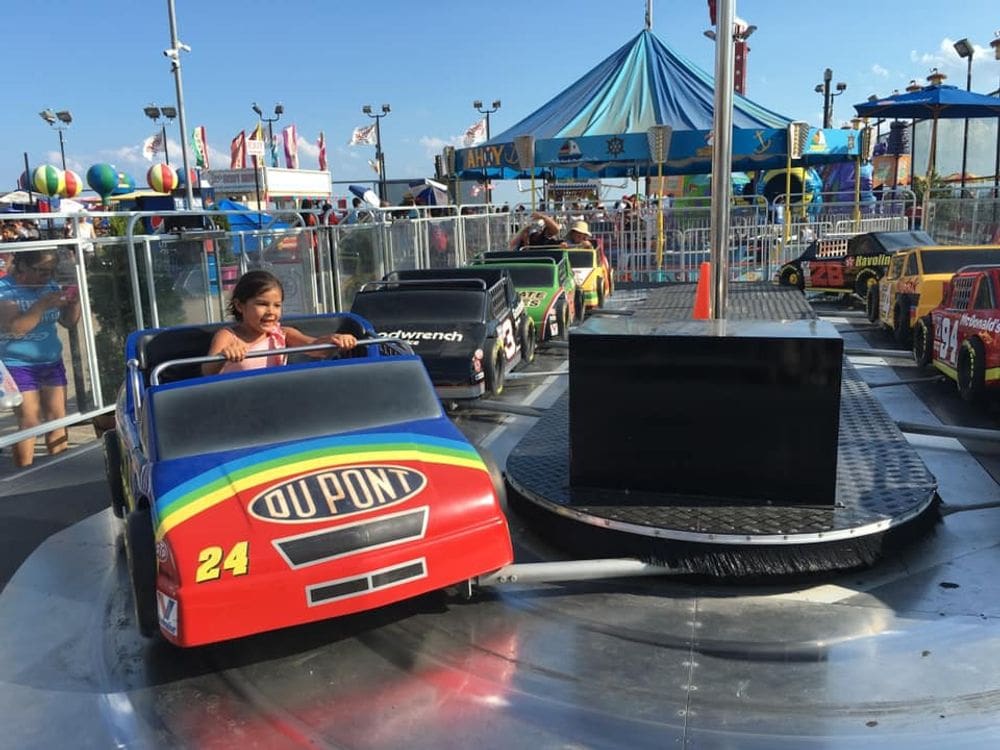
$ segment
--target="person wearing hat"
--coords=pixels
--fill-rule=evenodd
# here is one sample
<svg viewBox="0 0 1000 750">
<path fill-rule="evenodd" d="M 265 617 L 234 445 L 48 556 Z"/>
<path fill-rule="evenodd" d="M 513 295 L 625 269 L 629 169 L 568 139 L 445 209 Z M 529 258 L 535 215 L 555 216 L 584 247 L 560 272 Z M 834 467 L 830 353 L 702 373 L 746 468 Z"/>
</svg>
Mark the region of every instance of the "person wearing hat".
<svg viewBox="0 0 1000 750">
<path fill-rule="evenodd" d="M 590 240 L 592 236 L 587 222 L 582 220 L 577 220 L 571 225 L 566 236 L 566 242 L 569 246 L 590 249 L 594 248 Z"/>
</svg>

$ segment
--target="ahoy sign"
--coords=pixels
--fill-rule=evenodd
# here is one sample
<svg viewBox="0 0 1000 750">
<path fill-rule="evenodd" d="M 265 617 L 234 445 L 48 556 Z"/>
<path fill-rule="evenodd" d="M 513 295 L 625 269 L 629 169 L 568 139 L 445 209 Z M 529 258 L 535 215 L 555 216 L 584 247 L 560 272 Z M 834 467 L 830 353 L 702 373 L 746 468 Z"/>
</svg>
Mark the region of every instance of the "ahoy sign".
<svg viewBox="0 0 1000 750">
<path fill-rule="evenodd" d="M 457 168 L 460 171 L 464 169 L 481 169 L 497 167 L 503 167 L 518 168 L 517 156 L 513 144 L 485 145 L 459 151 L 456 155 L 459 161 Z"/>
<path fill-rule="evenodd" d="M 247 507 L 251 515 L 262 520 L 283 523 L 299 523 L 330 519 L 342 515 L 379 509 L 400 503 L 420 493 L 427 486 L 427 477 L 420 472 L 406 467 L 390 465 L 365 465 L 326 469 L 273 486 L 256 496 Z"/>
</svg>

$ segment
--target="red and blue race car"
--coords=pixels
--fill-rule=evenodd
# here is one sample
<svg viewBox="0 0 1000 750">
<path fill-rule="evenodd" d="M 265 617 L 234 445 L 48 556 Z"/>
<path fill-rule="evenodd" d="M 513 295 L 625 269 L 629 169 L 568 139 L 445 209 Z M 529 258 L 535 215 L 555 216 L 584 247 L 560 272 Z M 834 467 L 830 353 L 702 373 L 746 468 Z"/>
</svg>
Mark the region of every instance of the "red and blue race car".
<svg viewBox="0 0 1000 750">
<path fill-rule="evenodd" d="M 351 314 L 288 318 L 289 323 L 311 335 L 344 331 L 363 341 L 341 359 L 291 361 L 285 366 L 206 376 L 200 370 L 217 325 L 142 330 L 128 337 L 125 381 L 116 406 L 116 428 L 105 435 L 106 463 L 114 513 L 125 520 L 125 545 L 138 626 L 143 635 L 159 633 L 178 646 L 194 646 L 362 611 L 464 582 L 512 562 L 512 546 L 501 506 L 502 482 L 499 473 L 446 418 L 421 360 L 402 343 L 375 339 L 371 325 Z M 287 350 L 290 355 L 316 346 Z"/>
<path fill-rule="evenodd" d="M 970 265 L 960 269 L 944 284 L 942 301 L 927 315 L 918 319 L 913 332 L 913 355 L 919 367 L 930 364 L 955 381 L 960 395 L 964 400 L 975 401 L 984 396 L 988 390 L 1000 386 L 1000 265 Z"/>
</svg>

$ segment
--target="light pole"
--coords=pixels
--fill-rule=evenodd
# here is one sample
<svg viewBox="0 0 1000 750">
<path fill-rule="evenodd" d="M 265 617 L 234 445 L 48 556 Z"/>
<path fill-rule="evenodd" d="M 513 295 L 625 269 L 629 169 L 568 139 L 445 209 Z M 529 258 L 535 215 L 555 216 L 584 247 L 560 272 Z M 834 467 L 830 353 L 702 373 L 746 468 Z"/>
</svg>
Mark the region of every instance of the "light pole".
<svg viewBox="0 0 1000 750">
<path fill-rule="evenodd" d="M 178 36 L 174 0 L 167 0 L 168 16 L 171 40 L 171 47 L 162 52 L 171 62 L 171 67 L 175 80 L 176 95 L 178 118 L 181 134 L 181 145 L 183 172 L 185 176 L 184 184 L 185 188 L 186 209 L 190 211 L 194 208 L 193 186 L 190 177 L 189 157 L 187 141 L 184 135 L 187 131 L 183 95 L 183 87 L 180 57 L 180 51 L 191 52 L 191 47 L 181 42 Z"/>
<path fill-rule="evenodd" d="M 846 83 L 840 82 L 835 84 L 836 91 L 831 93 L 832 69 L 826 68 L 823 75 L 823 83 L 815 85 L 814 92 L 823 94 L 824 98 L 823 113 L 823 128 L 832 128 L 833 106 L 833 98 L 844 93 L 847 87 Z"/>
<path fill-rule="evenodd" d="M 40 117 L 44 120 L 58 132 L 60 148 L 62 170 L 66 171 L 66 163 L 63 132 L 72 123 L 72 115 L 68 110 L 64 110 L 55 112 L 50 109 L 46 109 L 39 113 Z"/>
<path fill-rule="evenodd" d="M 144 108 L 144 113 L 156 124 L 161 124 L 161 135 L 163 144 L 165 162 L 169 165 L 169 155 L 167 143 L 167 137 L 166 126 L 167 122 L 171 122 L 177 117 L 177 111 L 175 107 L 171 106 L 167 106 L 159 107 L 152 103 Z M 161 123 L 161 117 L 163 118 L 163 122 Z"/>
<path fill-rule="evenodd" d="M 971 86 L 972 66 L 974 54 L 974 49 L 967 38 L 963 38 L 953 44 L 956 53 L 962 58 L 967 58 L 967 91 L 971 91 Z M 961 175 L 960 188 L 964 191 L 966 180 L 969 125 L 969 118 L 964 119 L 963 145 Z"/>
<path fill-rule="evenodd" d="M 363 113 L 376 120 L 376 161 L 379 171 L 379 195 L 380 201 L 384 204 L 387 198 L 384 155 L 382 147 L 380 128 L 380 119 L 390 113 L 391 109 L 390 104 L 383 104 L 381 107 L 381 113 L 375 113 L 370 105 L 364 105 L 362 109 Z"/>
<path fill-rule="evenodd" d="M 1000 199 L 1000 116 L 997 119 L 997 131 L 995 161 L 994 176 L 994 200 Z M 1000 60 L 1000 30 L 995 31 L 995 37 L 990 43 L 995 55 L 995 60 Z M 1000 83 L 998 81 L 997 96 L 1000 97 Z"/>
<path fill-rule="evenodd" d="M 278 121 L 283 113 L 283 104 L 277 103 L 274 108 L 274 117 L 264 117 L 259 106 L 255 101 L 252 105 L 252 109 L 258 116 L 260 120 L 268 124 L 269 146 L 271 157 L 272 167 L 278 167 L 277 151 L 275 147 L 274 142 L 272 123 Z"/>
<path fill-rule="evenodd" d="M 490 109 L 484 109 L 482 101 L 477 99 L 473 103 L 473 107 L 481 114 L 485 114 L 486 138 L 487 143 L 491 138 L 490 122 L 490 115 L 496 112 L 501 106 L 501 101 L 498 99 L 493 101 Z M 486 169 L 484 166 L 484 186 L 486 190 L 487 204 L 492 203 L 492 190 L 491 183 L 486 173 Z"/>
<path fill-rule="evenodd" d="M 734 47 L 734 67 L 733 90 L 744 96 L 746 92 L 746 82 L 747 60 L 750 49 L 746 40 L 758 29 L 756 25 L 750 24 L 738 17 L 734 17 L 734 29 L 733 33 Z M 716 38 L 716 33 L 712 28 L 703 32 L 704 36 L 714 42 Z"/>
</svg>

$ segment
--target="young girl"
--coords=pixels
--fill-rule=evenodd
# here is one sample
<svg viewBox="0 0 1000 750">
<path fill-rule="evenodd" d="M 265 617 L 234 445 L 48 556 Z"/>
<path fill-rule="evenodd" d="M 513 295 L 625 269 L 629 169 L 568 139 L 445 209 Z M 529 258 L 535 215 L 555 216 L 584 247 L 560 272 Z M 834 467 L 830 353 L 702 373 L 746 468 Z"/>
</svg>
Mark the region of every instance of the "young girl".
<svg viewBox="0 0 1000 750">
<path fill-rule="evenodd" d="M 317 338 L 308 336 L 294 328 L 280 326 L 283 290 L 280 280 L 271 273 L 264 271 L 252 271 L 243 275 L 235 285 L 228 310 L 237 322 L 232 328 L 222 328 L 215 333 L 207 355 L 223 355 L 227 361 L 202 364 L 202 372 L 207 375 L 283 365 L 285 359 L 283 355 L 246 357 L 247 353 L 252 352 L 328 343 L 348 351 L 356 345 L 356 338 L 350 334 L 334 334 Z M 322 357 L 327 353 L 319 350 L 313 356 Z"/>
</svg>

